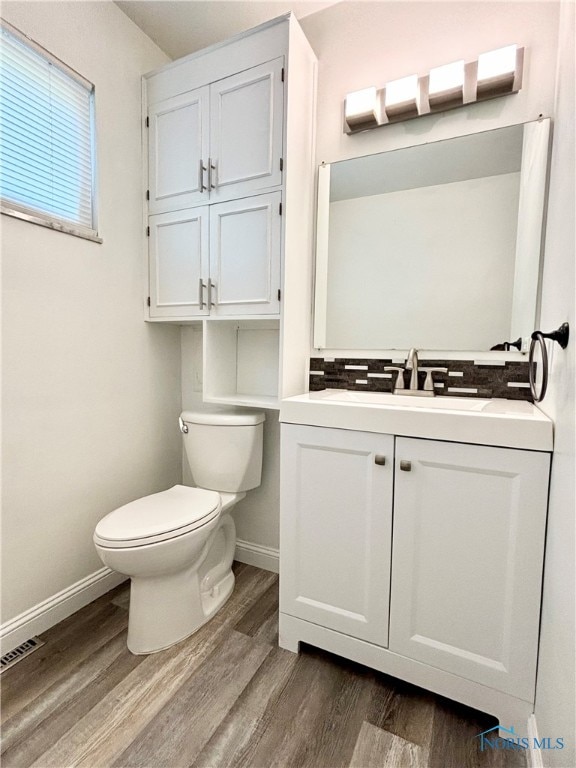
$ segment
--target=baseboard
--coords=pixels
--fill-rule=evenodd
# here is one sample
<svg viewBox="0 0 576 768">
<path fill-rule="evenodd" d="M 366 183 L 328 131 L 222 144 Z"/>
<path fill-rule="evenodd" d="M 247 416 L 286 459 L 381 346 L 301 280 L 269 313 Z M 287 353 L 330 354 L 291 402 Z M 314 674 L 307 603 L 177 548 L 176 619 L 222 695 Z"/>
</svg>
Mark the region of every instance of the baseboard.
<svg viewBox="0 0 576 768">
<path fill-rule="evenodd" d="M 529 768 L 544 768 L 542 750 L 534 746 L 539 738 L 536 718 L 534 713 L 528 718 L 527 730 L 527 734 L 530 741 L 531 747 L 528 751 Z"/>
<path fill-rule="evenodd" d="M 275 573 L 279 573 L 279 550 L 272 548 L 241 540 L 237 540 L 236 544 L 235 557 L 237 561 L 257 567 Z"/>
<path fill-rule="evenodd" d="M 104 566 L 99 570 L 85 577 L 72 585 L 1 625 L 0 630 L 0 654 L 3 655 L 31 637 L 41 634 L 78 610 L 126 580 L 126 577 Z"/>
</svg>

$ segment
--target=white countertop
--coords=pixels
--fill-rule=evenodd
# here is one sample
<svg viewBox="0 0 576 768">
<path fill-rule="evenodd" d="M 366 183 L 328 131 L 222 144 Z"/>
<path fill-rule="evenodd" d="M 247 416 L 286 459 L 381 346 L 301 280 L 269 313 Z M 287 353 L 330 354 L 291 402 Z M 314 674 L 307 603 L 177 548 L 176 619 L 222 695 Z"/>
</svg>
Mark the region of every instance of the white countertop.
<svg viewBox="0 0 576 768">
<path fill-rule="evenodd" d="M 280 422 L 391 434 L 413 437 L 551 452 L 553 448 L 553 422 L 534 405 L 525 401 L 500 399 L 458 398 L 442 396 L 429 398 L 368 392 L 356 392 L 344 390 L 322 390 L 284 399 L 280 404 Z"/>
</svg>

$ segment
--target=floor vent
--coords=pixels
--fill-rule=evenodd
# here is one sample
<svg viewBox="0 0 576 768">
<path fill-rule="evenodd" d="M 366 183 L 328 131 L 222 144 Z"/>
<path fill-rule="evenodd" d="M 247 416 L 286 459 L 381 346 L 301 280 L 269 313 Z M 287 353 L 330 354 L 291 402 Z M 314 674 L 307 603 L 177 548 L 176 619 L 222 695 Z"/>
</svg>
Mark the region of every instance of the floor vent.
<svg viewBox="0 0 576 768">
<path fill-rule="evenodd" d="M 45 644 L 40 638 L 35 637 L 26 641 L 14 649 L 2 656 L 0 660 L 0 674 L 34 651 Z"/>
</svg>

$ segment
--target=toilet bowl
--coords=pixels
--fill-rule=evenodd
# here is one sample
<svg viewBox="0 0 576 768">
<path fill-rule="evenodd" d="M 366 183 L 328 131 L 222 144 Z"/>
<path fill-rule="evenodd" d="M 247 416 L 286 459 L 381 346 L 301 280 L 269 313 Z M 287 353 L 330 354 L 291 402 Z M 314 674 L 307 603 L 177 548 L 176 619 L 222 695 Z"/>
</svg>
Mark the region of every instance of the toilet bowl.
<svg viewBox="0 0 576 768">
<path fill-rule="evenodd" d="M 162 650 L 191 635 L 212 617 L 227 600 L 234 588 L 232 565 L 236 541 L 234 521 L 229 513 L 238 501 L 245 497 L 246 491 L 258 486 L 261 478 L 263 413 L 258 412 L 213 410 L 185 411 L 180 419 L 188 459 L 194 479 L 201 487 L 177 485 L 168 490 L 138 499 L 111 512 L 97 524 L 94 535 L 94 544 L 103 564 L 131 578 L 128 638 L 128 648 L 134 654 L 147 654 Z"/>
</svg>

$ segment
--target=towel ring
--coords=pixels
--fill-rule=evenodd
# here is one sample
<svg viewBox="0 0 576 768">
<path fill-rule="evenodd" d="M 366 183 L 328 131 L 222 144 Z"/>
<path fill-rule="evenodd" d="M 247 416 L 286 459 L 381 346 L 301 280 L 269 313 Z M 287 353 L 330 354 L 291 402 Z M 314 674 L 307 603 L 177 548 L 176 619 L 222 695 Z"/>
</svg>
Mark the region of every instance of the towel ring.
<svg viewBox="0 0 576 768">
<path fill-rule="evenodd" d="M 534 402 L 541 402 L 544 398 L 547 390 L 548 378 L 548 357 L 545 339 L 549 338 L 559 343 L 564 350 L 567 346 L 569 337 L 569 323 L 563 323 L 557 330 L 550 333 L 544 333 L 541 331 L 535 331 L 531 336 L 531 341 L 529 353 L 529 377 L 530 389 Z M 542 381 L 539 394 L 536 390 L 534 354 L 537 343 L 540 347 L 542 359 Z"/>
</svg>

